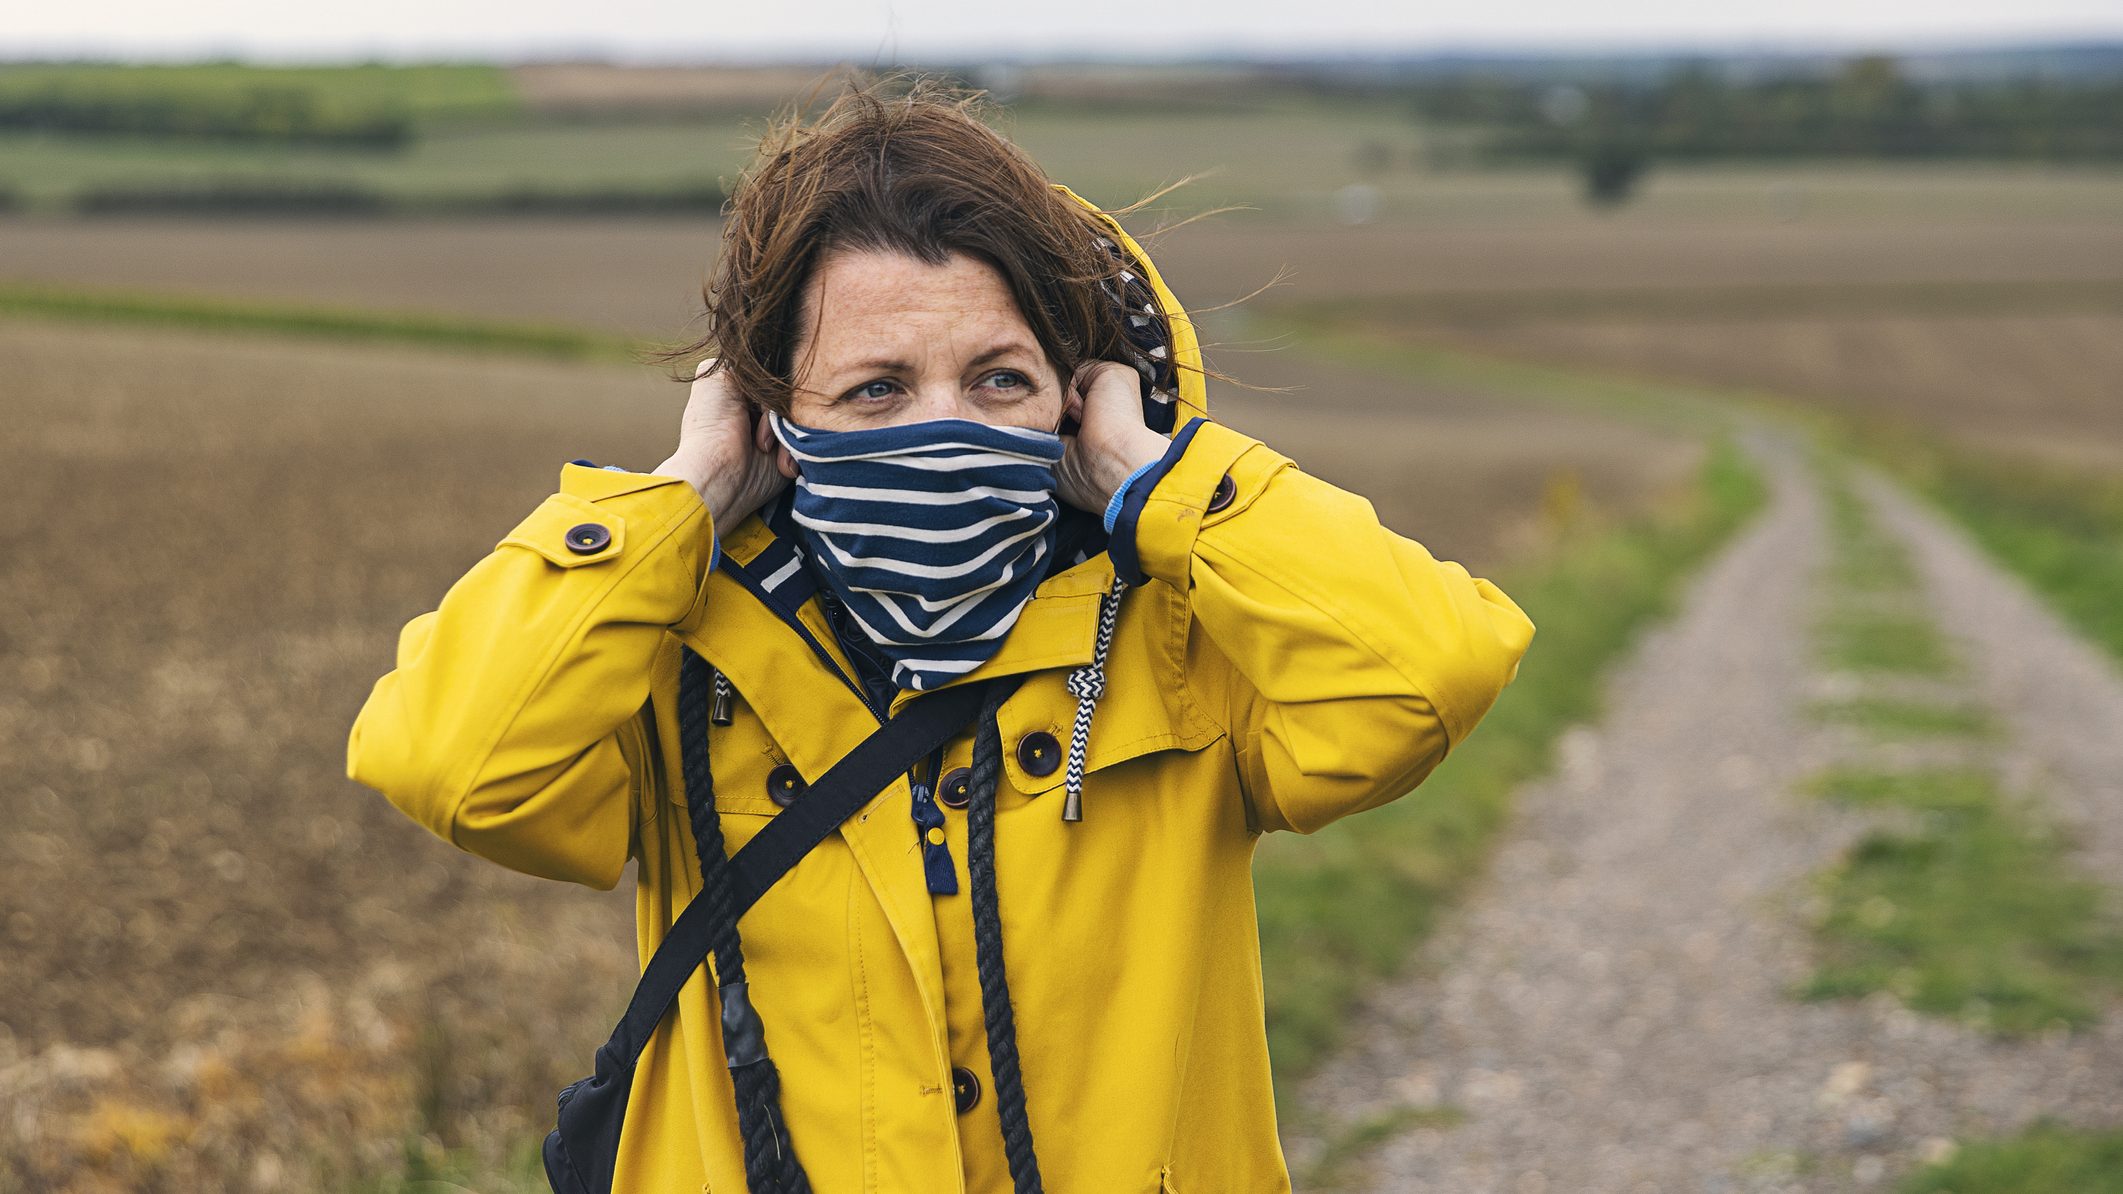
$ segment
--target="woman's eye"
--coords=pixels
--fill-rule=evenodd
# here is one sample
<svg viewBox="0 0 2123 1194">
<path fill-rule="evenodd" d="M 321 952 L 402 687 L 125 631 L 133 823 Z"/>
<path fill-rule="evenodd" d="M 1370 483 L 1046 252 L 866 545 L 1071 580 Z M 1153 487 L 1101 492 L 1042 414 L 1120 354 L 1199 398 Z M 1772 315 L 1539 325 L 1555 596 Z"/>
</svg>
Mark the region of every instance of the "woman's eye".
<svg viewBox="0 0 2123 1194">
<path fill-rule="evenodd" d="M 871 400 L 879 400 L 890 397 L 895 388 L 895 383 L 883 380 L 878 380 L 863 384 L 850 391 L 848 397 Z"/>
<path fill-rule="evenodd" d="M 1003 370 L 991 375 L 988 380 L 990 385 L 998 389 L 1014 389 L 1025 388 L 1029 386 L 1029 380 L 1022 374 L 1012 370 Z"/>
</svg>

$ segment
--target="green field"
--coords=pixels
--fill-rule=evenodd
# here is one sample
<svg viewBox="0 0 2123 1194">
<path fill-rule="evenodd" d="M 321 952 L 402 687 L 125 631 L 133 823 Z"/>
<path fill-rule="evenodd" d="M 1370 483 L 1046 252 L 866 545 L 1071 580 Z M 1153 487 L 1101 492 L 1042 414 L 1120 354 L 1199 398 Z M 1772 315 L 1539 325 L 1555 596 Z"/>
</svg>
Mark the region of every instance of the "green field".
<svg viewBox="0 0 2123 1194">
<path fill-rule="evenodd" d="M 323 102 L 336 105 L 400 107 L 422 117 L 464 118 L 508 114 L 520 110 L 520 101 L 507 69 L 489 64 L 262 66 L 238 63 L 153 64 L 11 62 L 0 64 L 0 98 L 55 91 L 113 96 L 174 95 L 222 96 L 253 88 L 299 88 L 315 92 Z"/>
<path fill-rule="evenodd" d="M 403 110 L 417 121 L 418 137 L 396 153 L 281 145 L 0 131 L 0 179 L 29 211 L 61 211 L 84 189 L 229 179 L 333 182 L 415 205 L 521 188 L 664 190 L 734 181 L 771 105 L 686 112 L 541 107 L 525 97 L 533 86 L 506 69 L 484 66 L 255 68 L 227 65 L 148 67 L 0 65 L 0 99 L 55 87 L 98 95 L 228 97 L 256 88 L 303 90 L 332 108 Z M 1184 210 L 1239 204 L 1278 217 L 1332 217 L 1336 192 L 1356 182 L 1375 188 L 1379 221 L 1547 219 L 1570 215 L 1580 206 L 1577 181 L 1565 165 L 1479 170 L 1439 166 L 1440 135 L 1418 123 L 1404 99 L 1390 95 L 1314 95 L 1293 86 L 1211 105 L 1187 102 L 1182 88 L 1167 103 L 1097 104 L 1028 100 L 999 111 L 998 125 L 1076 189 L 1109 204 L 1125 203 L 1186 176 L 1204 176 L 1184 193 Z M 1686 165 L 1656 172 L 1628 212 L 1697 219 L 1756 213 L 1770 218 L 2024 215 L 2063 218 L 2107 218 L 2120 210 L 2113 166 L 1786 164 Z"/>
</svg>

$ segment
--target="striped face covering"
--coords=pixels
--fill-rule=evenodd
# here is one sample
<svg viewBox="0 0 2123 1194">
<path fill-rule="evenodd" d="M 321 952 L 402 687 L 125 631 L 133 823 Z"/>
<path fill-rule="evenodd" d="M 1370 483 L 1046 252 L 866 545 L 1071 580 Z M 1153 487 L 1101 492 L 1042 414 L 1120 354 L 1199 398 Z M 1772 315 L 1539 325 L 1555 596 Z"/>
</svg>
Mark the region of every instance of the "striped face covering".
<svg viewBox="0 0 2123 1194">
<path fill-rule="evenodd" d="M 892 663 L 892 681 L 903 689 L 925 690 L 972 670 L 996 653 L 1043 575 L 1056 538 L 1055 469 L 1065 445 L 1056 433 L 953 418 L 840 432 L 800 427 L 769 411 L 771 429 L 799 466 L 791 510 L 808 552 L 858 625 Z"/>
</svg>

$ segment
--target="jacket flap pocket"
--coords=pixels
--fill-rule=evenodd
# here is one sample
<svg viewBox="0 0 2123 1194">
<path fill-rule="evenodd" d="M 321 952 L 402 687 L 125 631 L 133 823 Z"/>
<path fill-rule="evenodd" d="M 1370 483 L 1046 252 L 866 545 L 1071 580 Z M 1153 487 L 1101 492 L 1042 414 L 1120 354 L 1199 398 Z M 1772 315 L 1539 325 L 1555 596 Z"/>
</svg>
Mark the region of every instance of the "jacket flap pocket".
<svg viewBox="0 0 2123 1194">
<path fill-rule="evenodd" d="M 1084 753 L 1086 774 L 1154 752 L 1168 749 L 1197 750 L 1220 738 L 1222 730 L 1194 705 L 1181 685 L 1116 682 L 1110 670 L 1105 690 L 1093 707 Z M 1066 684 L 1071 669 L 1051 669 L 1030 675 L 998 712 L 997 723 L 1002 736 L 1003 761 L 1008 782 L 1019 792 L 1036 796 L 1063 784 L 1079 703 Z"/>
<path fill-rule="evenodd" d="M 733 702 L 729 726 L 716 725 L 709 728 L 714 805 L 719 812 L 771 816 L 781 811 L 783 803 L 796 797 L 809 779 L 792 766 L 767 733 L 764 724 L 741 699 Z M 687 803 L 682 783 L 666 784 L 666 800 L 682 808 Z"/>
</svg>

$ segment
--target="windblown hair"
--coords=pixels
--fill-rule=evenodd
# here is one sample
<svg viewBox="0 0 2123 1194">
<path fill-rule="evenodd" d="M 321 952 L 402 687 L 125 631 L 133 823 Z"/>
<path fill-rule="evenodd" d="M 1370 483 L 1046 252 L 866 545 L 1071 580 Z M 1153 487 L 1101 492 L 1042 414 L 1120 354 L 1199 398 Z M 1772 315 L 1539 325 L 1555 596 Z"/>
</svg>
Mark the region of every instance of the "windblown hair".
<svg viewBox="0 0 2123 1194">
<path fill-rule="evenodd" d="M 795 108 L 771 126 L 726 206 L 721 255 L 703 292 L 708 327 L 699 341 L 653 354 L 674 367 L 673 379 L 690 382 L 698 358 L 711 355 L 751 403 L 786 415 L 789 409 L 807 283 L 825 255 L 847 250 L 896 252 L 936 266 L 961 253 L 983 261 L 999 271 L 1042 349 L 1064 379 L 1086 360 L 1128 360 L 1124 314 L 1099 285 L 1127 266 L 1098 242 L 1109 233 L 1096 215 L 1056 188 L 1035 161 L 984 123 L 981 95 L 920 78 L 901 88 L 896 80 L 849 84 L 811 121 Z"/>
</svg>

